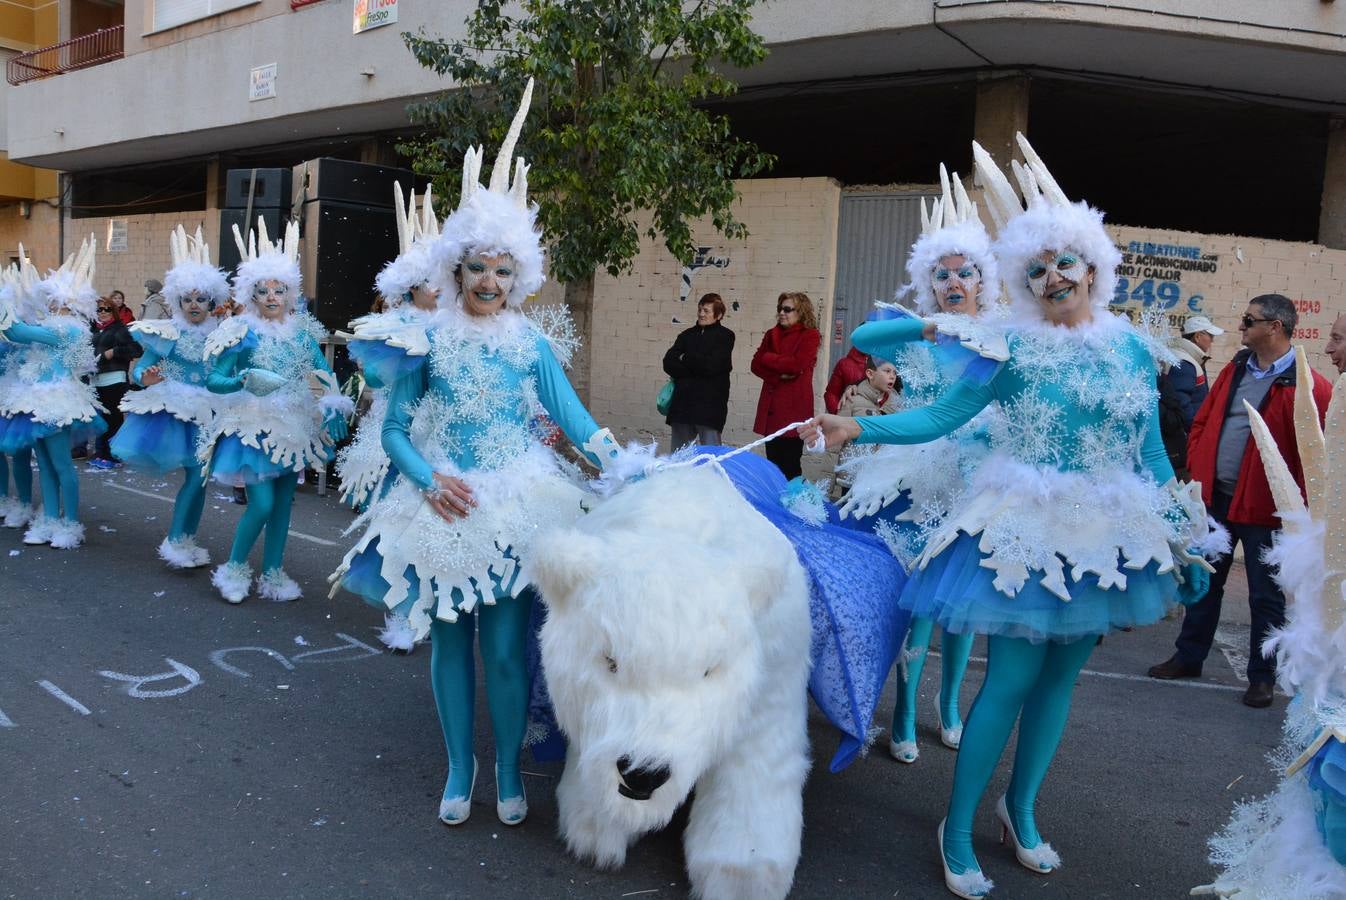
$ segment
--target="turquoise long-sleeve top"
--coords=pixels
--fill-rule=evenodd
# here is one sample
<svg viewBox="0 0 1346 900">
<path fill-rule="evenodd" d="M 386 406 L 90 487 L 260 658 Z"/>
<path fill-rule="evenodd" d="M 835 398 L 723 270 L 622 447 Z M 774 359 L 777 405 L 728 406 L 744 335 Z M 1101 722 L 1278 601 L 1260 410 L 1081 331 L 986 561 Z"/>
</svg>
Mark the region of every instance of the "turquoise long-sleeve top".
<svg viewBox="0 0 1346 900">
<path fill-rule="evenodd" d="M 962 377 L 930 405 L 889 415 L 860 418 L 858 443 L 921 444 L 952 433 L 992 402 L 998 402 L 1005 419 L 992 433 L 992 447 L 1028 465 L 1056 467 L 1060 471 L 1092 471 L 1116 466 L 1147 471 L 1159 485 L 1174 477 L 1160 434 L 1155 384 L 1156 368 L 1146 344 L 1124 323 L 1097 322 L 1089 339 L 1024 331 L 1009 333 L 1010 360 L 983 383 Z M 869 339 L 889 322 L 868 323 L 856 331 L 861 341 Z M 919 320 L 896 322 L 889 331 L 898 334 L 923 327 Z"/>
<path fill-rule="evenodd" d="M 382 428 L 382 445 L 395 467 L 423 491 L 433 485 L 433 467 L 411 441 L 412 420 L 419 410 L 436 407 L 442 411 L 443 424 L 436 436 L 440 449 L 460 471 L 501 469 L 541 442 L 533 429 L 537 401 L 578 448 L 597 465 L 600 461 L 584 445 L 599 429 L 566 378 L 547 338 L 530 328 L 492 352 L 477 341 L 459 337 L 446 329 L 431 332 L 432 349 L 426 363 L 398 378 L 390 390 L 388 413 Z"/>
<path fill-rule="evenodd" d="M 166 382 L 185 384 L 205 388 L 208 377 L 207 367 L 203 357 L 204 340 L 207 332 L 195 331 L 179 325 L 179 337 L 175 339 L 133 330 L 132 335 L 143 349 L 143 354 L 132 369 L 131 378 L 135 384 L 143 386 L 143 374 L 152 367 L 157 366 Z"/>
<path fill-rule="evenodd" d="M 212 366 L 205 384 L 211 392 L 223 394 L 237 392 L 243 388 L 245 374 L 249 368 L 260 368 L 276 373 L 290 383 L 303 385 L 307 390 L 307 378 L 312 371 L 332 372 L 318 343 L 305 329 L 301 328 L 288 338 L 261 335 L 250 329 L 242 340 L 221 352 Z"/>
<path fill-rule="evenodd" d="M 77 377 L 76 369 L 93 365 L 93 352 L 89 329 L 80 319 L 67 317 L 63 320 L 53 319 L 51 325 L 34 325 L 17 321 L 2 333 L 5 339 L 15 343 L 40 345 L 50 348 L 44 356 L 42 366 L 35 381 L 44 382 Z"/>
</svg>

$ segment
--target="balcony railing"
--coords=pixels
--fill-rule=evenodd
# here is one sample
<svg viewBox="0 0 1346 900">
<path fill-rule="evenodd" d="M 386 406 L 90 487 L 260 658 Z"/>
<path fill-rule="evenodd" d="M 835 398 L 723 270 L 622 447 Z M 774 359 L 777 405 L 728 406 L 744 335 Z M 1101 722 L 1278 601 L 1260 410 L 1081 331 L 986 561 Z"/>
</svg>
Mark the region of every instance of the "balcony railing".
<svg viewBox="0 0 1346 900">
<path fill-rule="evenodd" d="M 18 85 L 26 82 L 85 68 L 122 58 L 124 45 L 124 26 L 118 25 L 65 41 L 58 44 L 24 53 L 9 60 L 7 64 L 7 81 L 12 85 Z"/>
</svg>

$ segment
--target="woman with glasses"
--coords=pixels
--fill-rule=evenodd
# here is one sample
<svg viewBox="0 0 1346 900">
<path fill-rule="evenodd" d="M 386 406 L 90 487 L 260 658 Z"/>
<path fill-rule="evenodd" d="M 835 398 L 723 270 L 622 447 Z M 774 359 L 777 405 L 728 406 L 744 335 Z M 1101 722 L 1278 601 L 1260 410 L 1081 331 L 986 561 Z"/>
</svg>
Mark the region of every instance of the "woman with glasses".
<svg viewBox="0 0 1346 900">
<path fill-rule="evenodd" d="M 974 155 L 999 232 L 994 250 L 1011 299 L 1008 322 L 939 323 L 981 351 L 962 377 L 928 407 L 859 420 L 825 416 L 801 431 L 807 441 L 920 444 L 953 432 L 994 401 L 1004 416 L 991 433 L 991 453 L 974 474 L 965 500 L 929 535 L 903 596 L 913 615 L 931 618 L 948 632 L 988 635 L 987 675 L 964 725 L 948 812 L 937 833 L 947 889 L 961 898 L 985 897 L 994 885 L 983 875 L 972 845 L 973 819 L 1013 729 L 1019 728 L 1008 792 L 996 803 L 996 816 L 1018 862 L 1036 875 L 1048 875 L 1062 860 L 1038 831 L 1035 802 L 1066 725 L 1074 683 L 1099 637 L 1116 628 L 1153 623 L 1176 601 L 1192 602 L 1205 592 L 1210 568 L 1199 552 L 1215 550 L 1224 535 L 1212 535 L 1199 495 L 1177 484 L 1159 434 L 1154 347 L 1124 319 L 1108 312 L 1121 256 L 1102 225 L 1102 214 L 1082 202 L 1071 204 L 1027 141 L 1018 137 L 1029 168 L 1015 168 L 1028 202 L 1026 208 L 990 157 L 974 143 Z"/>
<path fill-rule="evenodd" d="M 119 406 L 129 390 L 128 367 L 141 351 L 122 319 L 118 317 L 116 305 L 110 296 L 97 299 L 96 317 L 91 327 L 96 366 L 92 379 L 99 402 L 105 411 L 108 429 L 96 438 L 94 455 L 89 464 L 95 469 L 108 470 L 121 466 L 110 446 L 110 439 L 116 435 L 123 423 L 123 414 Z"/>
<path fill-rule="evenodd" d="M 812 417 L 814 411 L 813 376 L 821 340 L 813 305 L 809 297 L 801 292 L 786 292 L 779 295 L 776 308 L 777 322 L 765 335 L 751 362 L 751 371 L 763 381 L 754 427 L 754 433 L 765 436 Z M 796 434 L 786 433 L 766 442 L 766 456 L 789 480 L 800 476 L 803 443 Z"/>
<path fill-rule="evenodd" d="M 120 404 L 127 419 L 110 444 L 114 454 L 127 463 L 163 474 L 180 468 L 184 474 L 167 536 L 158 547 L 159 556 L 172 568 L 193 568 L 210 564 L 209 553 L 195 541 L 204 506 L 205 485 L 196 451 L 201 430 L 209 425 L 218 405 L 228 399 L 206 390 L 205 341 L 222 321 L 210 314 L 229 294 L 226 273 L 210 264 L 209 249 L 199 229 L 190 240 L 181 225 L 169 236 L 173 265 L 164 278 L 163 292 L 172 312 L 171 318 L 137 321 L 129 329 L 144 351 L 130 378 L 145 389 L 129 394 Z"/>
<path fill-rule="evenodd" d="M 97 369 L 88 327 L 96 312 L 97 298 L 92 286 L 96 240 L 92 235 L 59 268 L 38 282 L 27 259 L 21 262 L 44 314 L 34 322 L 16 322 L 0 331 L 6 340 L 28 345 L 28 355 L 16 374 L 17 383 L 7 392 L 0 413 L 7 417 L 0 452 L 7 455 L 32 447 L 38 459 L 43 508 L 22 537 L 26 545 L 48 544 L 57 549 L 77 549 L 84 541 L 84 527 L 79 520 L 79 484 L 70 449 L 107 429 L 93 387 L 80 380 Z"/>
</svg>

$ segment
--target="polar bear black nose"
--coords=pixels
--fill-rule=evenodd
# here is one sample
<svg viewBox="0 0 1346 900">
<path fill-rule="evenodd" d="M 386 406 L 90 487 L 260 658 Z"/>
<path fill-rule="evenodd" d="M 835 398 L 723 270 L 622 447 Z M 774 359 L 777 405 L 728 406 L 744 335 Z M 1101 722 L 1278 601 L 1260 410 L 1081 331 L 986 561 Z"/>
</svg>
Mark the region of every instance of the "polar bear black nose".
<svg viewBox="0 0 1346 900">
<path fill-rule="evenodd" d="M 669 780 L 671 773 L 669 767 L 663 766 L 656 768 L 632 767 L 630 758 L 624 756 L 617 761 L 617 768 L 621 779 L 618 788 L 619 794 L 633 800 L 648 800 L 657 789 Z"/>
</svg>

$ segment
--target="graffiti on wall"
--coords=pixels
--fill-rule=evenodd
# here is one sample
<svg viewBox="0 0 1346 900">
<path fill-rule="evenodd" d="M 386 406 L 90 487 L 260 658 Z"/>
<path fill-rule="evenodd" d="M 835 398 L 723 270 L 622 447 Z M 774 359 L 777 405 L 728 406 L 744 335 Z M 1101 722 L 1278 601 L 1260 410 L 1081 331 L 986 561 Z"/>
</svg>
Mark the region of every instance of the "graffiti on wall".
<svg viewBox="0 0 1346 900">
<path fill-rule="evenodd" d="M 1111 305 L 1114 310 L 1125 312 L 1133 321 L 1145 313 L 1163 312 L 1168 317 L 1170 327 L 1179 332 L 1188 316 L 1207 313 L 1204 307 L 1203 276 L 1217 272 L 1220 265 L 1219 254 L 1203 252 L 1201 246 L 1132 240 L 1118 247 L 1122 254 L 1122 262 L 1117 271 L 1117 283 Z"/>
<path fill-rule="evenodd" d="M 691 262 L 682 267 L 680 281 L 679 300 L 685 303 L 690 294 L 693 276 L 700 269 L 710 267 L 722 269 L 730 266 L 731 258 L 727 255 L 716 255 L 711 252 L 713 248 L 706 246 L 698 246 Z"/>
</svg>

